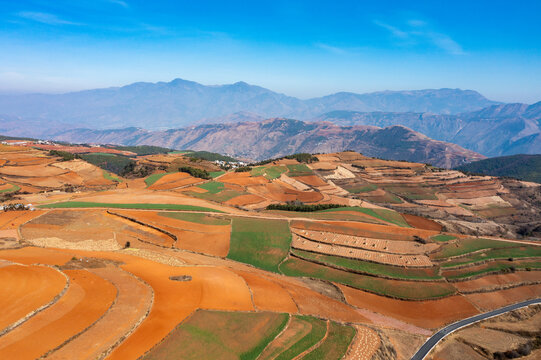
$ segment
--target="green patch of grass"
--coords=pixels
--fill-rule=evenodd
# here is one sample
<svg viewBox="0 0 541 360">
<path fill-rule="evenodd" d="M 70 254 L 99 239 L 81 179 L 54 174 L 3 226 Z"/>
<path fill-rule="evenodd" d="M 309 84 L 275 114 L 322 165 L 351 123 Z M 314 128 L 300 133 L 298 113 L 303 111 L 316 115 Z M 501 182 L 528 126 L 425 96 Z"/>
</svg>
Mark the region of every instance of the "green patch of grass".
<svg viewBox="0 0 541 360">
<path fill-rule="evenodd" d="M 287 171 L 287 167 L 283 166 L 270 166 L 272 167 L 268 167 L 265 171 L 265 176 L 268 180 L 272 180 L 278 178 L 284 173 Z"/>
<path fill-rule="evenodd" d="M 108 172 L 104 170 L 103 169 L 103 174 L 104 178 L 119 183 L 123 181 L 115 175 Z"/>
<path fill-rule="evenodd" d="M 224 174 L 225 174 L 225 171 L 217 171 L 213 172 L 209 172 L 210 177 L 214 179 L 215 178 Z"/>
<path fill-rule="evenodd" d="M 11 188 L 0 190 L 0 193 L 7 193 L 16 192 L 20 190 L 21 188 L 19 186 L 12 184 L 11 183 L 12 187 Z"/>
<path fill-rule="evenodd" d="M 437 234 L 439 235 L 432 236 L 431 239 L 438 242 L 445 242 L 456 239 L 456 237 L 451 235 L 441 234 Z"/>
<path fill-rule="evenodd" d="M 515 243 L 479 238 L 472 238 L 470 239 L 463 239 L 456 242 L 444 244 L 440 250 L 432 256 L 436 259 L 440 259 L 467 254 L 476 251 L 486 249 L 492 249 L 514 247 L 519 245 Z"/>
<path fill-rule="evenodd" d="M 214 209 L 203 207 L 189 205 L 173 204 L 168 204 L 136 203 L 130 204 L 104 203 L 73 201 L 67 201 L 69 202 L 64 202 L 42 205 L 38 206 L 41 208 L 110 208 L 133 209 L 158 210 L 167 210 L 190 211 L 215 212 L 223 213 L 222 211 Z"/>
<path fill-rule="evenodd" d="M 467 269 L 462 269 L 458 271 L 454 271 L 450 274 L 446 275 L 445 277 L 450 280 L 455 280 L 468 278 L 474 276 L 481 275 L 494 272 L 512 272 L 516 269 L 528 269 L 537 270 L 541 269 L 541 262 L 522 262 L 518 263 L 510 262 L 500 262 L 498 263 L 487 263 L 486 266 L 481 269 L 471 270 Z"/>
<path fill-rule="evenodd" d="M 354 274 L 346 271 L 331 268 L 321 265 L 295 258 L 291 258 L 280 264 L 280 271 L 284 274 L 290 276 L 315 278 L 334 282 L 350 286 L 361 290 L 365 290 L 377 294 L 401 299 L 414 300 L 421 300 L 437 298 L 448 296 L 456 293 L 456 289 L 449 284 L 442 282 L 417 282 L 385 279 L 358 274 Z"/>
<path fill-rule="evenodd" d="M 188 150 L 178 150 L 176 151 L 172 151 L 168 153 L 170 154 L 185 154 L 193 152 L 194 151 Z"/>
<path fill-rule="evenodd" d="M 286 164 L 288 171 L 287 175 L 291 177 L 302 176 L 306 176 L 313 175 L 313 171 L 306 165 L 304 164 L 290 164 L 292 165 L 287 165 Z"/>
<path fill-rule="evenodd" d="M 306 355 L 303 359 L 310 360 L 318 360 L 322 359 L 329 360 L 340 360 L 345 354 L 357 331 L 352 326 L 340 324 L 331 321 L 328 336 L 318 347 Z"/>
<path fill-rule="evenodd" d="M 323 212 L 348 211 L 355 211 L 360 212 L 365 214 L 396 225 L 403 227 L 411 227 L 402 216 L 398 213 L 394 211 L 386 209 L 376 209 L 356 207 L 342 207 L 320 211 Z"/>
<path fill-rule="evenodd" d="M 144 180 L 147 186 L 148 187 L 152 185 L 164 176 L 173 173 L 161 173 L 159 174 L 153 174 L 149 176 Z"/>
<path fill-rule="evenodd" d="M 233 218 L 229 253 L 227 257 L 234 260 L 253 265 L 259 268 L 270 271 L 278 272 L 278 264 L 287 256 L 291 242 L 291 235 L 287 221 L 249 218 Z"/>
<path fill-rule="evenodd" d="M 441 264 L 442 268 L 468 264 L 485 260 L 517 258 L 526 258 L 541 257 L 541 247 L 537 246 L 519 246 L 521 247 L 495 249 L 480 253 L 476 253 L 469 256 L 446 262 Z"/>
<path fill-rule="evenodd" d="M 263 338 L 260 341 L 257 345 L 248 351 L 244 352 L 245 353 L 240 354 L 240 360 L 251 360 L 256 359 L 259 355 L 272 340 L 284 329 L 287 324 L 289 316 L 288 314 L 280 314 L 282 318 L 280 324 L 272 331 Z"/>
<path fill-rule="evenodd" d="M 309 316 L 296 315 L 295 318 L 301 321 L 310 323 L 311 327 L 310 332 L 300 339 L 294 344 L 290 347 L 281 353 L 275 360 L 289 360 L 294 358 L 311 347 L 319 342 L 324 336 L 326 332 L 326 322 L 322 320 Z"/>
<path fill-rule="evenodd" d="M 246 194 L 243 192 L 239 192 L 235 190 L 227 189 L 215 194 L 209 192 L 207 193 L 201 193 L 190 191 L 185 192 L 185 194 L 189 195 L 196 198 L 222 203 L 241 195 Z"/>
<path fill-rule="evenodd" d="M 369 184 L 367 185 L 347 187 L 344 187 L 348 192 L 356 194 L 361 193 L 370 192 L 376 190 L 377 190 L 378 187 L 376 185 L 372 184 Z"/>
<path fill-rule="evenodd" d="M 438 273 L 438 268 L 436 267 L 428 269 L 403 268 L 399 267 L 357 260 L 330 255 L 318 254 L 311 252 L 300 250 L 292 250 L 292 253 L 306 260 L 312 260 L 333 266 L 336 266 L 369 275 L 378 276 L 383 276 L 405 280 L 433 280 L 443 278 Z"/>
<path fill-rule="evenodd" d="M 396 185 L 390 186 L 384 186 L 385 190 L 399 195 L 405 198 L 412 200 L 437 200 L 437 197 L 435 195 L 435 189 L 430 187 L 425 187 L 420 185 L 416 186 Z"/>
<path fill-rule="evenodd" d="M 224 190 L 224 183 L 221 182 L 211 181 L 203 184 L 197 185 L 197 187 L 207 190 L 208 193 L 212 194 L 216 194 Z"/>
<path fill-rule="evenodd" d="M 174 360 L 178 359 L 197 360 L 212 360 L 221 358 L 247 360 L 256 358 L 261 352 L 287 324 L 288 314 L 282 314 L 267 312 L 235 312 L 198 310 L 175 329 L 161 342 L 144 355 L 143 360 Z"/>
<path fill-rule="evenodd" d="M 158 215 L 180 220 L 196 223 L 208 225 L 230 225 L 231 221 L 230 219 L 226 218 L 210 216 L 206 214 L 198 213 L 187 213 L 163 212 L 159 212 Z"/>
<path fill-rule="evenodd" d="M 250 172 L 251 177 L 264 176 L 266 168 L 268 168 L 265 166 L 256 166 L 258 167 L 253 167 Z"/>
</svg>

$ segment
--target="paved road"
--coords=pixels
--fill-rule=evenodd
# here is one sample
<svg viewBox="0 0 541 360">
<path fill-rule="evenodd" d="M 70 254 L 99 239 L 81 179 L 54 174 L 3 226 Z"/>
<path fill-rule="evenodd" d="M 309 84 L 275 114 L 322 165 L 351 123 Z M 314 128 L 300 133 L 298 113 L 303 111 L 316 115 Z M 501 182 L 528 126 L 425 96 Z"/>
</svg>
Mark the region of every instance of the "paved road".
<svg viewBox="0 0 541 360">
<path fill-rule="evenodd" d="M 457 330 L 470 324 L 514 310 L 534 304 L 541 303 L 541 298 L 539 298 L 530 300 L 507 306 L 502 308 L 461 320 L 442 329 L 436 333 L 426 341 L 416 353 L 412 356 L 411 360 L 423 360 L 437 343 L 443 339 L 444 337 Z"/>
</svg>

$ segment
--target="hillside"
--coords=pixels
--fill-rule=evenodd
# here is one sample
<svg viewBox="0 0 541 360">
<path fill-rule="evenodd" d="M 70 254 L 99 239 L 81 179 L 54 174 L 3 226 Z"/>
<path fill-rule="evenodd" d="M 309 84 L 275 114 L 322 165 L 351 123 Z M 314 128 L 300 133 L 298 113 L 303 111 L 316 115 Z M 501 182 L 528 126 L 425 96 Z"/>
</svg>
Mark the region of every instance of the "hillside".
<svg viewBox="0 0 541 360">
<path fill-rule="evenodd" d="M 363 125 L 384 127 L 394 125 L 402 125 L 424 134 L 434 139 L 451 142 L 487 156 L 511 155 L 519 153 L 536 154 L 541 153 L 541 101 L 532 105 L 518 104 L 495 105 L 477 111 L 453 115 L 441 115 L 430 113 L 404 112 L 406 113 L 376 112 L 369 113 L 346 111 L 338 111 L 330 112 L 316 118 L 315 121 L 329 121 L 342 126 Z"/>
<path fill-rule="evenodd" d="M 487 175 L 505 177 L 510 177 L 526 181 L 541 183 L 541 155 L 524 155 L 516 155 L 500 157 L 490 158 L 463 165 L 456 169 L 461 171 Z"/>
<path fill-rule="evenodd" d="M 235 113 L 251 113 L 265 118 L 274 117 L 289 117 L 299 119 L 309 119 L 334 110 L 377 111 L 404 111 L 446 113 L 456 113 L 477 110 L 497 103 L 485 98 L 475 91 L 455 89 L 434 89 L 411 91 L 390 91 L 362 94 L 342 92 L 322 97 L 303 100 L 242 82 L 224 85 L 208 86 L 191 81 L 176 79 L 170 82 L 146 83 L 140 82 L 121 87 L 90 90 L 61 94 L 0 95 L 0 113 L 6 120 L 20 118 L 26 121 L 34 121 L 43 128 L 58 130 L 63 127 L 89 127 L 98 129 L 134 126 L 154 129 L 173 128 L 190 125 L 201 120 L 228 117 Z M 15 128 L 15 124 L 0 129 L 4 134 L 6 129 Z"/>
<path fill-rule="evenodd" d="M 364 126 L 341 127 L 330 123 L 306 123 L 301 121 L 286 119 L 270 119 L 262 122 L 252 122 L 208 125 L 163 131 L 150 131 L 133 128 L 118 130 L 97 130 L 79 129 L 67 131 L 56 135 L 54 139 L 73 142 L 115 143 L 125 145 L 153 145 L 179 149 L 205 150 L 247 159 L 259 160 L 276 157 L 298 152 L 318 153 L 340 151 L 348 149 L 361 152 L 366 155 L 388 159 L 422 162 L 442 167 L 454 167 L 464 163 L 484 158 L 483 156 L 453 144 L 436 141 L 402 126 L 394 126 L 383 128 Z"/>
<path fill-rule="evenodd" d="M 195 358 L 200 359 L 291 359 L 306 354 L 305 358 L 337 360 L 361 354 L 368 359 L 409 359 L 427 336 L 447 324 L 512 303 L 540 296 L 541 246 L 534 240 L 541 236 L 539 189 L 530 183 L 444 170 L 418 163 L 380 160 L 349 151 L 326 154 L 297 154 L 236 171 L 219 169 L 213 162 L 190 157 L 212 155 L 152 148 L 129 148 L 135 168 L 146 168 L 149 174 L 114 175 L 80 159 L 38 149 L 32 142 L 0 146 L 0 194 L 4 211 L 0 211 L 0 302 L 4 311 L 0 320 L 0 359 L 53 357 L 60 359 L 88 358 L 133 359 Z M 47 144 L 61 151 L 110 157 L 127 149 Z M 500 349 L 515 349 L 517 338 L 502 330 Z M 303 126 L 302 122 L 264 121 L 261 126 Z M 395 139 L 405 127 L 390 127 Z M 522 332 L 528 322 L 520 324 L 512 320 Z"/>
</svg>

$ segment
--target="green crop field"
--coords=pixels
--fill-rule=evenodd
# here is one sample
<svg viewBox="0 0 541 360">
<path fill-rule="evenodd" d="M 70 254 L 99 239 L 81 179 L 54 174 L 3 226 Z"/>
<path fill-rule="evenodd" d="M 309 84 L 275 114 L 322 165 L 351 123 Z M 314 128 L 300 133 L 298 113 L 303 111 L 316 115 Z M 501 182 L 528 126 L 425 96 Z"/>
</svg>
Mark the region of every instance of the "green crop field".
<svg viewBox="0 0 541 360">
<path fill-rule="evenodd" d="M 71 201 L 66 202 L 55 203 L 38 206 L 41 208 L 110 208 L 133 209 L 158 210 L 167 210 L 190 211 L 215 212 L 221 213 L 222 211 L 214 209 L 203 207 L 189 205 L 173 204 L 161 204 L 135 203 L 131 204 L 113 203 L 99 203 L 91 202 Z"/>
<path fill-rule="evenodd" d="M 226 173 L 224 172 L 226 171 L 215 171 L 213 172 L 209 172 L 209 174 L 213 179 Z"/>
<path fill-rule="evenodd" d="M 282 314 L 266 312 L 234 312 L 198 310 L 173 331 L 161 342 L 142 358 L 146 360 L 171 360 L 176 359 L 199 360 L 229 359 L 254 360 L 268 344 L 280 333 L 287 323 L 288 314 Z"/>
<path fill-rule="evenodd" d="M 472 252 L 485 249 L 492 249 L 501 248 L 516 247 L 519 245 L 515 243 L 479 238 L 472 238 L 468 239 L 464 239 L 460 240 L 456 243 L 450 243 L 444 244 L 440 250 L 432 256 L 435 259 L 444 259 L 450 257 L 462 255 Z"/>
<path fill-rule="evenodd" d="M 373 184 L 368 184 L 364 185 L 360 185 L 354 186 L 356 185 L 350 186 L 345 186 L 344 189 L 351 193 L 356 194 L 374 191 L 375 190 L 377 190 L 377 186 Z"/>
<path fill-rule="evenodd" d="M 20 190 L 21 188 L 19 186 L 11 184 L 12 186 L 11 188 L 0 190 L 0 193 L 5 193 L 16 192 Z"/>
<path fill-rule="evenodd" d="M 207 190 L 208 193 L 212 194 L 216 194 L 224 190 L 224 183 L 215 181 L 211 181 L 203 184 L 197 185 L 197 187 Z"/>
<path fill-rule="evenodd" d="M 231 220 L 227 218 L 210 216 L 206 214 L 198 213 L 191 213 L 185 212 L 181 213 L 171 212 L 159 212 L 158 215 L 180 220 L 196 223 L 208 225 L 230 225 Z"/>
<path fill-rule="evenodd" d="M 438 242 L 445 242 L 456 239 L 456 237 L 451 235 L 441 234 L 437 234 L 439 235 L 432 236 L 431 239 Z"/>
<path fill-rule="evenodd" d="M 292 165 L 287 165 L 288 172 L 287 175 L 291 177 L 302 176 L 306 176 L 313 175 L 312 171 L 307 165 L 303 164 L 294 164 Z"/>
<path fill-rule="evenodd" d="M 144 180 L 147 186 L 148 187 L 152 185 L 164 176 L 173 173 L 161 173 L 159 174 L 153 174 L 149 176 Z"/>
<path fill-rule="evenodd" d="M 315 278 L 335 282 L 382 295 L 396 298 L 414 300 L 420 300 L 436 298 L 448 296 L 455 293 L 456 289 L 449 284 L 442 282 L 417 282 L 397 280 L 391 280 L 351 273 L 346 271 L 331 268 L 321 265 L 295 258 L 291 258 L 280 264 L 280 270 L 283 274 L 291 276 Z"/>
<path fill-rule="evenodd" d="M 265 171 L 265 176 L 268 180 L 272 180 L 278 178 L 284 173 L 288 170 L 285 166 L 270 166 L 272 167 L 268 167 Z"/>
<path fill-rule="evenodd" d="M 487 273 L 496 272 L 511 272 L 517 269 L 521 269 L 524 270 L 528 269 L 533 270 L 537 270 L 541 269 L 541 262 L 528 262 L 500 261 L 498 262 L 492 262 L 484 264 L 481 268 L 477 268 L 474 270 L 467 268 L 445 272 L 443 273 L 446 278 L 450 280 L 455 280 L 468 278 L 472 276 L 482 275 Z"/>
<path fill-rule="evenodd" d="M 324 336 L 326 332 L 326 323 L 325 321 L 309 316 L 297 315 L 293 317 L 292 322 L 296 321 L 304 323 L 306 326 L 310 326 L 311 328 L 310 332 L 296 341 L 287 348 L 275 358 L 275 360 L 288 360 L 294 358 L 320 341 Z"/>
<path fill-rule="evenodd" d="M 301 250 L 292 250 L 293 254 L 298 256 L 307 261 L 313 260 L 328 265 L 342 268 L 356 272 L 360 272 L 364 274 L 376 276 L 382 276 L 405 280 L 429 280 L 442 279 L 442 276 L 438 275 L 438 267 L 423 269 L 408 268 L 406 269 L 399 267 L 346 258 L 336 256 L 319 254 Z"/>
<path fill-rule="evenodd" d="M 455 260 L 448 261 L 441 264 L 442 268 L 468 264 L 485 260 L 498 259 L 521 258 L 526 258 L 541 257 L 541 247 L 537 246 L 520 246 L 522 247 L 503 248 L 485 251 L 487 252 L 476 253 L 466 257 L 462 257 Z"/>
<path fill-rule="evenodd" d="M 322 359 L 329 360 L 340 360 L 346 353 L 357 331 L 352 326 L 339 324 L 335 322 L 330 323 L 329 333 L 326 339 L 315 349 L 302 358 L 308 360 L 318 360 Z"/>
<path fill-rule="evenodd" d="M 400 214 L 395 211 L 391 210 L 383 209 L 376 209 L 356 207 L 341 207 L 339 208 L 330 209 L 319 211 L 322 212 L 351 211 L 357 211 L 384 221 L 403 227 L 411 227 Z"/>
<path fill-rule="evenodd" d="M 291 242 L 291 235 L 287 221 L 247 218 L 233 218 L 229 253 L 227 257 L 234 260 L 253 265 L 261 269 L 278 272 L 278 264 L 287 256 Z"/>
<path fill-rule="evenodd" d="M 109 171 L 103 170 L 103 174 L 104 178 L 112 181 L 119 182 L 119 183 L 123 181 L 115 175 L 108 172 Z"/>
</svg>

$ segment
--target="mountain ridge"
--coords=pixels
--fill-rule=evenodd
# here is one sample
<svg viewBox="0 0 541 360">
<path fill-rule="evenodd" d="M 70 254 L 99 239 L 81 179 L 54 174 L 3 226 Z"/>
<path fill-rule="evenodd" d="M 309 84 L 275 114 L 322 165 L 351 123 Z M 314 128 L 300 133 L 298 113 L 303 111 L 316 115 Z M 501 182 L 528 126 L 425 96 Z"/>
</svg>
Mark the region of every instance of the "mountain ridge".
<svg viewBox="0 0 541 360">
<path fill-rule="evenodd" d="M 324 152 L 334 152 L 348 149 L 361 152 L 365 155 L 397 160 L 419 161 L 443 167 L 453 167 L 468 162 L 485 158 L 483 156 L 454 144 L 434 140 L 422 134 L 403 126 L 393 126 L 382 128 L 371 126 L 340 126 L 327 122 L 310 122 L 281 118 L 275 118 L 257 122 L 245 122 L 221 124 L 206 124 L 162 131 L 153 131 L 137 128 L 106 130 L 77 129 L 65 131 L 55 135 L 53 139 L 74 142 L 114 143 L 122 145 L 153 145 L 179 149 L 205 150 L 229 155 L 238 158 L 246 158 L 254 160 L 273 158 L 299 152 L 319 153 Z"/>
<path fill-rule="evenodd" d="M 127 126 L 138 126 L 154 129 L 183 127 L 204 119 L 216 118 L 239 112 L 247 111 L 265 118 L 284 117 L 306 120 L 333 110 L 378 111 L 410 111 L 444 113 L 457 113 L 476 110 L 499 103 L 487 99 L 474 90 L 448 89 L 450 88 L 397 91 L 384 91 L 361 94 L 349 92 L 340 92 L 304 100 L 244 82 L 220 85 L 205 85 L 192 81 L 177 78 L 169 82 L 138 82 L 119 87 L 113 87 L 56 94 L 0 95 L 0 113 L 10 116 L 16 116 L 26 119 L 42 120 L 45 125 L 52 120 L 64 123 L 74 123 L 81 127 L 108 128 Z"/>
</svg>

